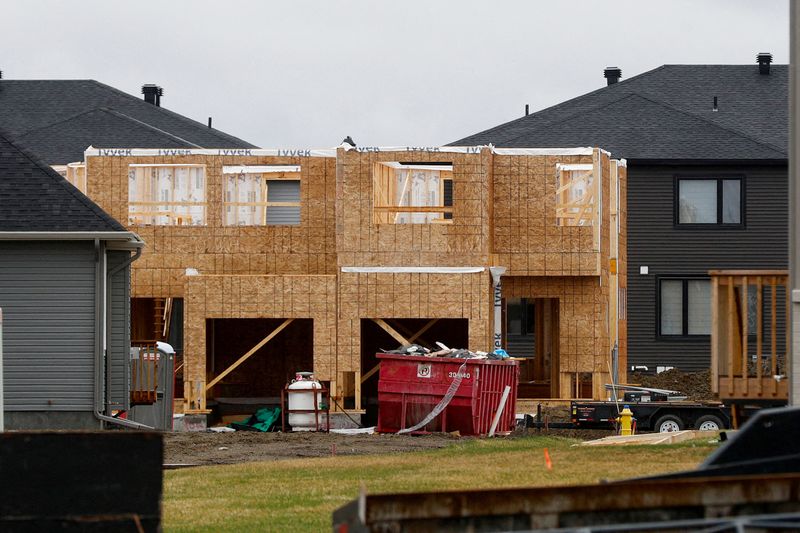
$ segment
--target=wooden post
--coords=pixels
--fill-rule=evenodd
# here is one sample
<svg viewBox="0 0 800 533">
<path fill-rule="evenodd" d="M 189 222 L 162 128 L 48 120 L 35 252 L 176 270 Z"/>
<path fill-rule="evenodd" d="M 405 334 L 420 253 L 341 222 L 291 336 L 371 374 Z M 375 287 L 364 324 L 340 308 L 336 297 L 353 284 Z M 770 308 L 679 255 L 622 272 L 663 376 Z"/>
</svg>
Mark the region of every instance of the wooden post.
<svg viewBox="0 0 800 533">
<path fill-rule="evenodd" d="M 777 296 L 776 277 L 772 275 L 771 280 L 771 372 L 772 376 L 777 375 L 777 302 Z M 777 393 L 777 383 L 773 378 L 772 382 L 773 386 L 773 395 Z"/>
<path fill-rule="evenodd" d="M 748 287 L 748 277 L 743 275 L 742 280 L 742 338 L 741 347 L 742 365 L 743 385 L 745 396 L 749 391 L 748 347 L 748 322 L 749 318 Z"/>
<path fill-rule="evenodd" d="M 760 397 L 763 393 L 762 370 L 762 359 L 763 349 L 762 345 L 763 341 L 763 308 L 763 288 L 762 277 L 758 275 L 756 284 L 757 294 L 757 363 L 756 368 L 758 387 L 758 393 Z"/>
<path fill-rule="evenodd" d="M 719 278 L 715 275 L 712 279 L 711 333 L 711 387 L 713 393 L 719 393 L 719 344 L 722 340 L 719 322 Z"/>
<path fill-rule="evenodd" d="M 728 393 L 732 395 L 734 391 L 734 378 L 735 374 L 734 369 L 734 337 L 736 329 L 735 330 L 734 316 L 735 312 L 733 276 L 728 276 L 727 296 L 728 306 L 728 364 L 728 375 L 729 379 L 728 384 Z"/>
</svg>

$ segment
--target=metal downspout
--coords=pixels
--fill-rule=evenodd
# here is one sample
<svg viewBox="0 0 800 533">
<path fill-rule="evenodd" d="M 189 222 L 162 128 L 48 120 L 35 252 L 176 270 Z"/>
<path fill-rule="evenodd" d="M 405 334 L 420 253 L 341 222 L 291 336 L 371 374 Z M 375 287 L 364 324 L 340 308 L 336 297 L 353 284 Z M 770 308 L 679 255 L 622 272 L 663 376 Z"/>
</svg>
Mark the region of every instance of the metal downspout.
<svg viewBox="0 0 800 533">
<path fill-rule="evenodd" d="M 146 429 L 153 430 L 154 428 L 137 422 L 116 418 L 103 414 L 102 411 L 105 407 L 104 369 L 106 368 L 104 339 L 106 334 L 107 314 L 107 297 L 106 293 L 107 281 L 111 276 L 129 265 L 141 256 L 141 248 L 137 249 L 135 254 L 127 261 L 116 267 L 106 274 L 105 269 L 106 254 L 105 243 L 95 238 L 96 267 L 95 286 L 95 367 L 94 400 L 93 413 L 98 420 L 136 429 Z"/>
</svg>

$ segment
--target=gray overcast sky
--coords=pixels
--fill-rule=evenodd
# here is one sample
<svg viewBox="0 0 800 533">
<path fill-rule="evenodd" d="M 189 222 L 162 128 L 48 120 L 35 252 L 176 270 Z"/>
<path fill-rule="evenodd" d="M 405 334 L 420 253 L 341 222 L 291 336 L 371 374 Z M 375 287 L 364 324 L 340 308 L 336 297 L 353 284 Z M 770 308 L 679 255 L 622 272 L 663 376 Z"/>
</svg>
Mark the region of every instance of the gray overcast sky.
<svg viewBox="0 0 800 533">
<path fill-rule="evenodd" d="M 777 63 L 788 63 L 788 4 L 786 0 L 645 1 L 641 0 L 472 2 L 468 1 L 286 1 L 282 2 L 173 0 L 87 1 L 0 0 L 0 15 L 2 19 L 0 69 L 8 79 L 95 79 L 138 96 L 142 83 L 157 83 L 165 89 L 162 105 L 204 123 L 212 115 L 216 127 L 263 147 L 323 147 L 336 145 L 349 134 L 361 145 L 440 145 L 520 116 L 527 102 L 534 111 L 603 86 L 602 70 L 607 64 L 621 67 L 624 79 L 666 63 L 753 63 L 758 52 L 772 52 Z"/>
</svg>

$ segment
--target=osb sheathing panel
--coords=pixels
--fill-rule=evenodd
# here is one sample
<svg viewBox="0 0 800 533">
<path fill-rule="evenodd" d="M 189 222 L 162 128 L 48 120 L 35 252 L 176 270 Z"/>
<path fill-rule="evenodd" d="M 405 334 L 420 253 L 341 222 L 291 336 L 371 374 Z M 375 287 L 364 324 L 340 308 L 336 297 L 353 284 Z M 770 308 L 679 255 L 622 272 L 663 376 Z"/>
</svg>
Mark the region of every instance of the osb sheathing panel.
<svg viewBox="0 0 800 533">
<path fill-rule="evenodd" d="M 507 298 L 557 298 L 559 303 L 559 368 L 563 377 L 585 372 L 592 373 L 595 388 L 608 380 L 608 369 L 610 349 L 607 317 L 608 309 L 608 284 L 601 285 L 598 277 L 522 277 L 512 276 L 503 278 L 503 295 Z M 562 398 L 574 397 L 562 385 L 560 393 Z"/>
<path fill-rule="evenodd" d="M 313 318 L 313 344 L 314 372 L 321 380 L 331 379 L 335 369 L 336 309 L 336 275 L 291 275 L 285 276 L 223 275 L 219 276 L 191 276 L 186 279 L 184 323 L 185 351 L 185 382 L 210 379 L 214 376 L 206 376 L 206 318 Z M 265 338 L 270 331 L 264 331 Z"/>
<path fill-rule="evenodd" d="M 620 187 L 620 206 L 619 211 L 620 229 L 618 238 L 619 248 L 618 266 L 617 270 L 619 279 L 619 285 L 622 289 L 622 298 L 627 299 L 628 275 L 627 260 L 628 262 L 627 243 L 627 168 L 623 166 L 619 166 L 618 172 Z M 622 301 L 624 315 L 620 316 L 619 325 L 619 379 L 621 383 L 627 383 L 627 359 L 628 353 L 627 330 L 627 301 Z"/>
<path fill-rule="evenodd" d="M 381 273 L 340 273 L 339 278 L 338 339 L 339 372 L 360 371 L 360 323 L 362 318 L 464 318 L 469 319 L 469 349 L 488 351 L 491 345 L 490 336 L 491 284 L 488 271 L 478 273 L 464 274 Z"/>
<path fill-rule="evenodd" d="M 124 223 L 128 221 L 128 172 L 130 164 L 206 164 L 206 192 L 207 202 L 205 226 L 171 226 L 129 225 L 129 229 L 139 234 L 147 244 L 140 259 L 132 265 L 132 297 L 182 297 L 186 268 L 194 268 L 202 274 L 334 274 L 336 270 L 335 212 L 335 158 L 314 157 L 222 156 L 188 155 L 184 156 L 124 157 L 104 156 L 89 157 L 87 161 L 88 195 L 113 216 Z M 301 186 L 301 224 L 297 226 L 223 226 L 223 165 L 299 165 Z"/>
<path fill-rule="evenodd" d="M 339 149 L 337 153 L 336 222 L 338 265 L 345 266 L 447 266 L 486 265 L 489 259 L 489 188 L 492 154 L 488 149 L 473 154 L 445 153 L 430 151 L 370 152 L 346 151 Z M 373 220 L 373 167 L 378 162 L 448 162 L 453 164 L 453 224 L 376 224 Z"/>
<path fill-rule="evenodd" d="M 594 164 L 600 153 L 596 149 L 594 155 L 578 156 L 547 156 L 493 155 L 493 238 L 496 263 L 508 267 L 510 275 L 554 276 L 597 275 L 597 254 L 593 249 L 593 227 L 558 226 L 556 216 L 557 164 Z M 608 179 L 608 160 L 607 155 L 604 159 L 605 168 L 603 175 L 603 200 L 607 205 Z M 607 206 L 603 211 L 604 221 L 608 218 Z"/>
</svg>

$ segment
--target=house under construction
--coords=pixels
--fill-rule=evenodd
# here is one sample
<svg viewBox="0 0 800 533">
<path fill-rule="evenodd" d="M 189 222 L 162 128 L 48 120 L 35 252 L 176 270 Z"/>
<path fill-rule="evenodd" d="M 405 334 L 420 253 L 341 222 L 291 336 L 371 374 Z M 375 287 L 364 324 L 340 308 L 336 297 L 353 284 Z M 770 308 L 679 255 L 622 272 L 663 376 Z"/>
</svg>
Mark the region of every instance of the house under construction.
<svg viewBox="0 0 800 533">
<path fill-rule="evenodd" d="M 94 201 L 148 244 L 132 269 L 132 339 L 143 340 L 182 339 L 184 412 L 202 414 L 214 407 L 274 402 L 295 371 L 311 370 L 330 387 L 337 406 L 366 410 L 377 401 L 377 351 L 412 342 L 490 351 L 502 346 L 513 356 L 521 357 L 520 398 L 602 398 L 614 372 L 623 381 L 626 365 L 626 170 L 624 161 L 613 160 L 600 148 L 542 149 L 504 149 L 491 147 L 355 148 L 345 145 L 335 150 L 189 149 L 88 149 L 83 163 L 67 168 Z"/>
</svg>

